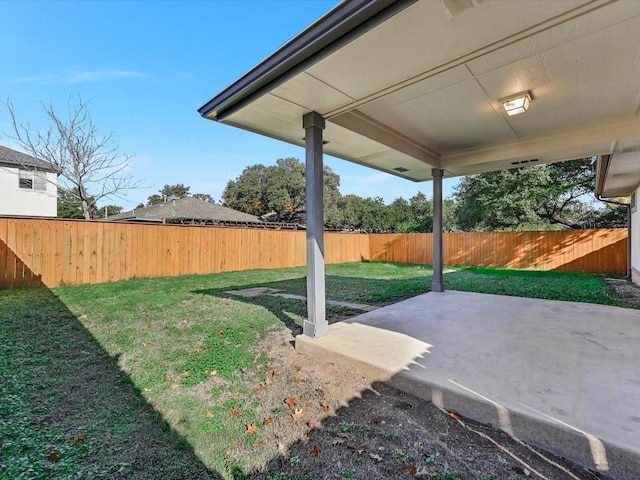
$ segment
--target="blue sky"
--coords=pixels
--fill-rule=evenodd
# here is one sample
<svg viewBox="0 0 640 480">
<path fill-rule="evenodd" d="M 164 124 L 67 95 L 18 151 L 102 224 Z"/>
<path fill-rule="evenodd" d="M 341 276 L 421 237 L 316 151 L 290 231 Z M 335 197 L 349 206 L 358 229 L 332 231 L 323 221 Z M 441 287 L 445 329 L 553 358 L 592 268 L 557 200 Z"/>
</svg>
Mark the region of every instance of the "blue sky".
<svg viewBox="0 0 640 480">
<path fill-rule="evenodd" d="M 126 199 L 113 201 L 129 210 L 166 184 L 182 183 L 191 186 L 191 193 L 209 193 L 218 201 L 228 180 L 236 178 L 246 166 L 258 163 L 270 165 L 277 159 L 292 156 L 303 160 L 305 151 L 301 148 L 200 118 L 196 109 L 333 6 L 335 1 L 310 0 L 268 1 L 196 1 L 164 2 L 150 1 L 69 1 L 0 1 L 0 17 L 4 20 L 0 33 L 0 101 L 11 99 L 20 120 L 36 127 L 45 126 L 39 101 L 65 107 L 70 95 L 80 94 L 84 100 L 90 100 L 90 111 L 102 134 L 114 132 L 121 152 L 133 155 L 130 174 L 147 187 L 129 193 Z M 432 183 L 414 183 L 327 156 L 324 162 L 341 176 L 341 193 L 365 196 L 382 196 L 387 203 L 400 195 L 407 199 L 420 190 L 431 197 Z M 10 147 L 16 146 L 7 136 L 11 131 L 10 117 L 3 103 L 0 107 L 0 142 Z M 445 196 L 449 195 L 457 180 L 445 180 Z"/>
</svg>

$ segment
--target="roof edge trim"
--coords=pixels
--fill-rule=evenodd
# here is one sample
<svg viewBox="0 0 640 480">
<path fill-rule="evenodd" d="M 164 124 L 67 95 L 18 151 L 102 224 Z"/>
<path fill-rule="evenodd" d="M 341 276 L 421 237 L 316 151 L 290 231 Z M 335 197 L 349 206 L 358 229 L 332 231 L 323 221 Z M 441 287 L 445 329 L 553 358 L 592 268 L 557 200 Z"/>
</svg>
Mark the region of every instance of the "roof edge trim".
<svg viewBox="0 0 640 480">
<path fill-rule="evenodd" d="M 307 28 L 286 43 L 264 60 L 198 109 L 201 116 L 220 121 L 256 98 L 286 81 L 307 67 L 323 58 L 417 1 L 418 0 L 346 0 L 335 7 Z"/>
<path fill-rule="evenodd" d="M 611 155 L 602 155 L 598 157 L 596 165 L 596 170 L 595 193 L 596 197 L 602 196 L 604 189 L 604 185 L 608 171 L 611 159 Z"/>
</svg>

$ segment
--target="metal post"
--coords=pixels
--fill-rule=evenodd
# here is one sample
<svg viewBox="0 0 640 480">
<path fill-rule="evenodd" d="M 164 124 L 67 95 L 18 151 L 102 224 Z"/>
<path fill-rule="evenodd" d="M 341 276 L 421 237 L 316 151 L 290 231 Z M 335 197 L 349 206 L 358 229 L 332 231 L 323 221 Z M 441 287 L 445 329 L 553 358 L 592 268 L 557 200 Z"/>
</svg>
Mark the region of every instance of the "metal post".
<svg viewBox="0 0 640 480">
<path fill-rule="evenodd" d="M 443 277 L 443 231 L 442 208 L 443 199 L 442 198 L 442 190 L 443 170 L 439 169 L 432 169 L 433 187 L 433 255 L 432 263 L 433 265 L 433 274 L 431 287 L 431 291 L 436 292 L 444 292 Z"/>
<path fill-rule="evenodd" d="M 325 120 L 321 115 L 315 112 L 311 112 L 303 116 L 303 127 L 305 131 L 306 159 L 306 227 L 307 249 L 307 307 L 308 317 L 303 326 L 303 333 L 307 336 L 315 338 L 325 335 L 328 329 L 326 314 L 324 250 L 323 236 L 324 232 L 323 217 L 323 142 L 322 131 L 325 127 Z"/>
</svg>

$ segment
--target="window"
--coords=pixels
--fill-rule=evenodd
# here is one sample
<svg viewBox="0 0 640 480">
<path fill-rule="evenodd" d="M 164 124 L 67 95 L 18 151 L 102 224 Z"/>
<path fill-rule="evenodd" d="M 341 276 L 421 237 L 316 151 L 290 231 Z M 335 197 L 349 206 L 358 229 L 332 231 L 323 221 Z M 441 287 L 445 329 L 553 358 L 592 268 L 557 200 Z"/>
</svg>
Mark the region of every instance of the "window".
<svg viewBox="0 0 640 480">
<path fill-rule="evenodd" d="M 24 170 L 19 170 L 19 189 L 25 189 L 41 191 L 46 191 L 46 173 L 42 172 L 36 172 Z"/>
</svg>

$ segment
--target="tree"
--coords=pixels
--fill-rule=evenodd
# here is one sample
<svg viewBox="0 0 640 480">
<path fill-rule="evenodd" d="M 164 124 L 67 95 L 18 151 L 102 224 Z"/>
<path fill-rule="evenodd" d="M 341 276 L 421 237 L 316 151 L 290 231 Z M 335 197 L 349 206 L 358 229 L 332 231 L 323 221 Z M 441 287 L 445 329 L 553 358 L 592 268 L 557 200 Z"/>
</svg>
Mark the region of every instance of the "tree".
<svg viewBox="0 0 640 480">
<path fill-rule="evenodd" d="M 15 136 L 11 137 L 30 155 L 40 160 L 53 164 L 59 175 L 58 183 L 59 189 L 78 199 L 85 219 L 90 219 L 97 202 L 106 197 L 123 195 L 126 191 L 141 186 L 126 172 L 131 156 L 119 152 L 111 134 L 100 136 L 97 127 L 92 119 L 86 102 L 79 97 L 74 104 L 71 97 L 67 103 L 67 116 L 62 116 L 52 104 L 41 103 L 44 114 L 50 126 L 43 130 L 33 130 L 29 124 L 23 124 L 18 121 L 14 107 L 9 100 L 7 104 Z M 24 168 L 33 169 L 25 164 Z"/>
<path fill-rule="evenodd" d="M 85 218 L 82 206 L 77 194 L 69 192 L 65 190 L 61 190 L 58 192 L 57 205 L 57 214 L 58 218 L 65 218 L 80 219 Z M 92 218 L 95 218 L 96 213 L 95 209 L 91 209 L 91 214 Z"/>
<path fill-rule="evenodd" d="M 212 196 L 209 194 L 195 193 L 192 197 L 197 199 L 211 203 L 216 203 Z"/>
<path fill-rule="evenodd" d="M 228 182 L 223 194 L 223 202 L 225 206 L 259 216 L 268 215 L 272 221 L 304 223 L 306 211 L 306 198 L 305 165 L 295 158 L 276 159 L 276 164 L 268 167 L 261 164 L 253 165 L 245 168 L 239 177 Z M 323 178 L 324 194 L 325 223 L 335 225 L 339 223 L 338 219 L 337 202 L 340 197 L 339 186 L 340 182 L 339 177 L 329 167 L 325 165 Z"/>
<path fill-rule="evenodd" d="M 107 217 L 121 213 L 123 209 L 123 207 L 115 205 L 106 205 L 104 206 L 99 208 L 98 210 L 102 218 L 107 218 Z"/>
<path fill-rule="evenodd" d="M 521 230 L 546 229 L 562 227 L 577 228 L 584 228 L 594 223 L 594 218 L 600 215 L 600 210 L 587 201 L 594 190 L 595 174 L 591 158 L 554 164 L 533 166 L 469 176 L 463 178 L 456 188 L 455 195 L 457 202 L 457 221 L 462 230 Z"/>
<path fill-rule="evenodd" d="M 186 186 L 182 184 L 169 185 L 165 185 L 160 191 L 159 189 L 159 194 L 154 194 L 148 197 L 147 202 L 147 206 L 153 205 L 165 202 L 168 199 L 172 197 L 175 198 L 185 198 L 189 196 L 190 187 Z"/>
</svg>

